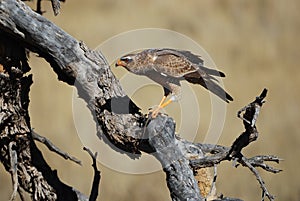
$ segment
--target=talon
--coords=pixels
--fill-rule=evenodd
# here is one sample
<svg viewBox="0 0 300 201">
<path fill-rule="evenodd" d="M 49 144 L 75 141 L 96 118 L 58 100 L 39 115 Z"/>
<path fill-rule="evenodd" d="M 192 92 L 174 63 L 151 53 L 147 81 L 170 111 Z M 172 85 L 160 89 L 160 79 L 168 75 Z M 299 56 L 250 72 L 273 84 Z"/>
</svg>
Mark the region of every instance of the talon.
<svg viewBox="0 0 300 201">
<path fill-rule="evenodd" d="M 156 118 L 158 114 L 159 113 L 152 113 L 151 117 L 154 118 Z"/>
</svg>

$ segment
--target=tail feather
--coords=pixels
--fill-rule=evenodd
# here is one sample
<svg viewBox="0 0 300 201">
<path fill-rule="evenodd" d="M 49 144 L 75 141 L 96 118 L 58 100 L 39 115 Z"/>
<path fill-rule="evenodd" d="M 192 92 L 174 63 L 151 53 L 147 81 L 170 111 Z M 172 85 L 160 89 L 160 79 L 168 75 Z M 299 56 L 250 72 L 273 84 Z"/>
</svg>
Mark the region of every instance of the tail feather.
<svg viewBox="0 0 300 201">
<path fill-rule="evenodd" d="M 233 101 L 233 98 L 223 89 L 216 83 L 212 80 L 204 80 L 201 76 L 200 78 L 190 77 L 185 77 L 186 80 L 191 83 L 195 84 L 199 84 L 213 93 L 219 97 L 223 100 L 228 103 L 231 101 Z"/>
</svg>

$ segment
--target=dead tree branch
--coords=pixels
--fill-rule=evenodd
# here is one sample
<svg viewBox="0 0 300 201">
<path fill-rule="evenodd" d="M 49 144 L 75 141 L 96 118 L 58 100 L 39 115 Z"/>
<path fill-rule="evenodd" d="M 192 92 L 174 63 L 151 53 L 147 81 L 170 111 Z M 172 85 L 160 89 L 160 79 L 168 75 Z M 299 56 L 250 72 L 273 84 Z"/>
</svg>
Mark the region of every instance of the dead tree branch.
<svg viewBox="0 0 300 201">
<path fill-rule="evenodd" d="M 237 161 L 244 166 L 249 168 L 251 172 L 255 175 L 263 191 L 263 200 L 265 195 L 270 200 L 274 200 L 274 196 L 269 193 L 267 189 L 263 180 L 255 167 L 260 167 L 268 171 L 273 173 L 277 173 L 282 171 L 269 166 L 264 161 L 272 161 L 277 163 L 281 160 L 277 157 L 271 156 L 258 156 L 248 159 L 242 155 L 241 151 L 245 147 L 250 143 L 256 140 L 258 136 L 258 132 L 255 124 L 262 106 L 265 101 L 264 99 L 267 94 L 267 89 L 264 89 L 260 96 L 256 97 L 256 99 L 248 105 L 241 109 L 238 113 L 238 117 L 242 119 L 244 124 L 245 130 L 234 142 L 230 148 L 222 148 L 221 150 L 219 145 L 216 150 L 213 145 L 207 146 L 213 148 L 200 149 L 203 150 L 207 150 L 211 155 L 201 158 L 202 159 L 191 160 L 191 167 L 196 168 L 211 166 L 219 163 L 224 160 L 232 160 Z M 239 116 L 244 111 L 243 117 Z"/>
<path fill-rule="evenodd" d="M 167 184 L 170 190 L 172 200 L 205 200 L 200 194 L 198 186 L 193 174 L 192 170 L 189 166 L 189 162 L 186 158 L 182 152 L 178 147 L 175 138 L 175 125 L 172 119 L 168 118 L 165 116 L 159 116 L 151 121 L 147 127 L 146 133 L 149 140 L 150 147 L 151 145 L 155 151 L 153 154 L 160 162 L 162 165 L 163 169 L 167 176 Z"/>
<path fill-rule="evenodd" d="M 22 200 L 23 198 L 21 188 L 31 194 L 32 200 L 87 200 L 83 194 L 60 181 L 57 175 L 56 170 L 52 170 L 50 166 L 45 161 L 42 154 L 36 146 L 31 134 L 30 120 L 28 112 L 29 98 L 29 92 L 32 81 L 32 75 L 24 76 L 29 70 L 24 47 L 20 46 L 17 41 L 7 35 L 0 29 L 0 62 L 2 69 L 0 73 L 0 160 L 6 170 L 11 173 L 13 182 L 13 191 L 11 201 L 15 198 L 18 191 Z M 78 199 L 78 194 L 80 195 L 82 199 Z"/>
<path fill-rule="evenodd" d="M 40 135 L 33 131 L 31 131 L 32 136 L 34 140 L 38 141 L 46 145 L 49 150 L 54 152 L 61 156 L 62 157 L 67 160 L 68 159 L 80 165 L 82 165 L 80 160 L 75 157 L 71 156 L 67 153 L 63 151 L 56 146 L 48 139 L 47 138 Z"/>
<path fill-rule="evenodd" d="M 228 156 L 231 158 L 241 158 L 240 151 L 250 143 L 254 141 L 258 138 L 258 132 L 255 124 L 261 108 L 263 104 L 264 103 L 265 103 L 264 97 L 265 98 L 267 94 L 267 89 L 264 89 L 261 94 L 260 96 L 259 96 L 252 102 L 240 110 L 238 111 L 237 116 L 243 120 L 244 128 L 245 126 L 245 131 L 236 139 L 231 147 L 231 149 Z M 243 117 L 239 116 L 244 112 Z"/>
<path fill-rule="evenodd" d="M 94 170 L 94 176 L 93 183 L 90 195 L 89 197 L 89 201 L 96 201 L 96 200 L 98 196 L 98 191 L 101 177 L 100 172 L 97 167 L 97 162 L 96 160 L 98 153 L 93 154 L 92 151 L 85 147 L 84 146 L 84 150 L 88 152 L 88 153 L 91 157 L 93 161 L 92 165 Z"/>
<path fill-rule="evenodd" d="M 59 14 L 60 10 L 60 1 L 65 2 L 65 0 L 51 0 L 52 9 L 55 16 L 57 16 Z M 41 15 L 47 11 L 43 11 L 42 8 L 42 0 L 37 0 L 36 7 L 36 12 Z M 25 1 L 31 1 L 29 0 L 22 0 Z"/>
<path fill-rule="evenodd" d="M 270 201 L 274 200 L 274 196 L 269 193 L 267 187 L 266 188 L 265 183 L 259 173 L 257 169 L 253 166 L 252 165 L 248 160 L 243 157 L 240 159 L 240 163 L 241 163 L 245 166 L 249 168 L 251 172 L 255 175 L 256 178 L 259 183 L 262 190 L 262 200 L 264 200 L 264 197 L 267 196 L 267 197 Z"/>
<path fill-rule="evenodd" d="M 114 76 L 111 71 L 108 63 L 102 54 L 91 50 L 82 42 L 76 40 L 58 27 L 33 11 L 23 3 L 19 1 L 9 0 L 2 0 L 0 3 L 0 30 L 13 38 L 31 51 L 35 52 L 48 61 L 60 80 L 76 87 L 81 98 L 85 100 L 97 124 L 97 129 L 99 138 L 110 141 L 111 148 L 128 155 L 131 157 L 139 157 L 142 151 L 148 153 L 153 154 L 161 163 L 166 175 L 168 187 L 173 200 L 204 200 L 205 198 L 200 194 L 197 186 L 197 182 L 193 176 L 193 170 L 202 167 L 212 167 L 224 160 L 241 159 L 241 149 L 248 144 L 241 144 L 238 139 L 236 145 L 229 148 L 218 145 L 212 145 L 194 144 L 183 139 L 176 137 L 174 133 L 175 129 L 175 122 L 169 117 L 161 115 L 154 119 L 148 120 L 146 116 L 141 114 L 138 108 L 123 91 L 118 81 Z M 251 164 L 255 164 L 260 167 L 264 166 L 264 157 L 256 158 L 244 159 Z M 254 115 L 249 119 L 244 114 L 243 118 L 247 119 L 247 128 L 254 129 L 256 118 L 253 125 Z M 217 200 L 238 200 L 240 199 L 220 198 Z M 50 183 L 49 188 L 56 188 L 55 183 Z M 58 179 L 56 174 L 48 167 L 50 172 Z M 74 200 L 77 198 L 69 197 L 68 200 Z M 31 164 L 35 167 L 38 164 Z M 36 148 L 37 153 L 41 154 Z M 241 160 L 237 161 L 243 164 Z M 30 130 L 28 127 L 27 134 Z"/>
</svg>

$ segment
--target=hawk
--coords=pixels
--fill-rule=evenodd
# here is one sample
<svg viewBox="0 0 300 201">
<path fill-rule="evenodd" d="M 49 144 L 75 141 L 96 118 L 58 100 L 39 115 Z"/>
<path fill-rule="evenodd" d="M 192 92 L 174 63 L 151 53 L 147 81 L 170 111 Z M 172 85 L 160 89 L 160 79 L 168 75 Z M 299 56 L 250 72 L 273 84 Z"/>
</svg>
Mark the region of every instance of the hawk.
<svg viewBox="0 0 300 201">
<path fill-rule="evenodd" d="M 179 100 L 181 95 L 181 88 L 180 81 L 185 80 L 191 83 L 200 85 L 207 89 L 228 103 L 229 101 L 233 101 L 233 98 L 218 85 L 218 80 L 214 77 L 225 77 L 224 73 L 217 70 L 204 67 L 204 62 L 199 56 L 195 55 L 189 51 L 166 48 L 159 49 L 146 49 L 137 53 L 133 53 L 125 55 L 118 59 L 115 66 L 122 66 L 134 74 L 146 76 L 161 85 L 164 90 L 164 95 L 157 109 L 152 112 L 152 117 L 156 117 L 160 109 L 162 109 L 173 101 Z M 171 94 L 170 99 L 166 101 L 166 98 Z"/>
</svg>

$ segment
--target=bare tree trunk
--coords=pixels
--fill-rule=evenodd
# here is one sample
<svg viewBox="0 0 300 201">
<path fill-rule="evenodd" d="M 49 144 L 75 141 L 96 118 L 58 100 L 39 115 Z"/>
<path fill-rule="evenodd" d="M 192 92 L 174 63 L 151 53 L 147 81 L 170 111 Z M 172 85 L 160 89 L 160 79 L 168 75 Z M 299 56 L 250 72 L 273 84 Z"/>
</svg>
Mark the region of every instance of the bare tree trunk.
<svg viewBox="0 0 300 201">
<path fill-rule="evenodd" d="M 24 76 L 30 69 L 27 62 L 26 51 L 23 47 L 19 45 L 17 41 L 0 31 L 0 62 L 2 67 L 2 71 L 0 75 L 0 130 L 1 134 L 0 139 L 0 148 L 1 152 L 0 159 L 6 170 L 11 173 L 14 185 L 14 197 L 18 190 L 20 193 L 22 189 L 31 194 L 33 200 L 77 200 L 77 195 L 73 188 L 61 182 L 57 175 L 56 170 L 52 170 L 44 159 L 42 154 L 36 146 L 31 134 L 30 120 L 28 112 L 29 96 L 29 92 L 32 81 L 32 75 Z"/>
<path fill-rule="evenodd" d="M 279 162 L 278 157 L 264 156 L 263 160 L 256 158 L 247 159 L 240 153 L 243 147 L 248 145 L 250 141 L 240 143 L 240 139 L 230 147 L 215 145 L 194 144 L 175 136 L 175 123 L 171 118 L 161 114 L 155 119 L 148 119 L 147 115 L 141 114 L 138 108 L 124 93 L 118 81 L 112 73 L 106 60 L 101 53 L 92 51 L 82 42 L 78 41 L 42 16 L 34 12 L 22 2 L 11 0 L 0 0 L 0 29 L 2 33 L 21 48 L 23 55 L 26 48 L 37 53 L 49 62 L 60 80 L 78 88 L 79 96 L 85 100 L 97 124 L 98 137 L 108 141 L 124 153 L 131 157 L 140 155 L 142 151 L 154 155 L 160 162 L 166 175 L 167 183 L 172 200 L 201 200 L 205 199 L 200 193 L 194 174 L 197 169 L 204 167 L 211 167 L 225 160 L 234 160 L 254 171 L 257 166 L 269 171 L 264 161 L 269 160 Z M 87 199 L 83 195 L 62 183 L 57 176 L 46 163 L 31 137 L 30 120 L 28 114 L 28 94 L 32 76 L 24 76 L 28 68 L 23 69 L 26 59 L 24 55 L 16 60 L 23 65 L 16 66 L 3 63 L 3 72 L 1 72 L 1 93 L 0 102 L 2 99 L 1 114 L 1 148 L 1 161 L 8 171 L 14 172 L 12 165 L 17 164 L 18 170 L 17 174 L 20 186 L 32 195 L 34 200 L 70 200 Z M 246 110 L 244 121 L 246 132 L 258 132 L 252 123 L 254 115 Z M 260 181 L 264 193 L 270 200 L 274 199 Z M 10 160 L 16 153 L 18 159 L 15 164 Z M 221 197 L 217 200 L 240 200 Z M 17 115 L 13 119 L 10 114 Z M 248 126 L 247 121 L 251 122 L 251 126 Z M 25 169 L 21 175 L 19 171 Z M 21 164 L 27 165 L 24 169 Z M 32 180 L 33 177 L 39 181 Z M 257 107 L 255 105 L 248 108 Z M 31 170 L 26 170 L 27 166 Z"/>
</svg>

